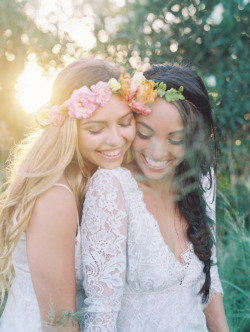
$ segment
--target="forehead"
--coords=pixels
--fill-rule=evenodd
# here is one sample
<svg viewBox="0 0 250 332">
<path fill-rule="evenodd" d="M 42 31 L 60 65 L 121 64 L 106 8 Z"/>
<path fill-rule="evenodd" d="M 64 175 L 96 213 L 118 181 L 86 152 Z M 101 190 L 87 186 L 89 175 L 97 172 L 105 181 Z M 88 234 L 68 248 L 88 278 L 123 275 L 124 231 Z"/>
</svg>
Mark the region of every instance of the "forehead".
<svg viewBox="0 0 250 332">
<path fill-rule="evenodd" d="M 165 99 L 157 97 L 155 101 L 151 104 L 149 106 L 152 111 L 148 116 L 138 115 L 136 118 L 136 122 L 141 122 L 145 123 L 149 126 L 156 131 L 161 129 L 165 131 L 183 129 L 183 122 L 180 115 L 178 110 L 173 103 L 168 103 Z"/>
</svg>

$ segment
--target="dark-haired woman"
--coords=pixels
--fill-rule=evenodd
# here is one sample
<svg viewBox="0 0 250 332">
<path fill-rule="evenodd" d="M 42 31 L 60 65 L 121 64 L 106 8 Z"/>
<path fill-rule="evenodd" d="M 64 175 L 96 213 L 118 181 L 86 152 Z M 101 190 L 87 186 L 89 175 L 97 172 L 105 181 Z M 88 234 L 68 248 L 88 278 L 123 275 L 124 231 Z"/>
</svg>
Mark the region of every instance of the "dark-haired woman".
<svg viewBox="0 0 250 332">
<path fill-rule="evenodd" d="M 211 108 L 207 91 L 200 77 L 192 70 L 186 67 L 163 65 L 156 65 L 144 73 L 145 78 L 155 81 L 158 97 L 149 106 L 150 110 L 144 105 L 144 114 L 136 115 L 137 135 L 132 145 L 133 161 L 124 168 L 109 170 L 100 169 L 93 175 L 83 208 L 82 231 L 84 284 L 86 295 L 84 308 L 85 312 L 85 324 L 84 331 L 155 332 L 204 332 L 208 331 L 227 332 L 228 328 L 222 300 L 222 289 L 217 270 L 214 237 L 215 206 L 214 175 L 216 151 L 214 143 L 214 132 Z M 142 91 L 139 87 L 137 101 L 146 91 Z M 137 76 L 137 80 L 143 82 L 144 76 Z"/>
</svg>

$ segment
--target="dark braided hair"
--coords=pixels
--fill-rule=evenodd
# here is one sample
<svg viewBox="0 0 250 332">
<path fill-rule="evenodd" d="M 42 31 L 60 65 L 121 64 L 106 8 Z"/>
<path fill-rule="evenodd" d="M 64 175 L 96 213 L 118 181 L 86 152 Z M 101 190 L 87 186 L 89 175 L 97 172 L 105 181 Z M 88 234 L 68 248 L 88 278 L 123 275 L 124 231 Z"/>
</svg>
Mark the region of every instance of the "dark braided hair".
<svg viewBox="0 0 250 332">
<path fill-rule="evenodd" d="M 185 130 L 185 160 L 176 167 L 174 180 L 179 188 L 179 197 L 177 202 L 177 206 L 181 214 L 188 223 L 187 236 L 193 245 L 195 253 L 204 264 L 203 271 L 205 275 L 205 281 L 200 291 L 203 303 L 208 301 L 211 282 L 210 269 L 213 263 L 211 258 L 212 254 L 212 246 L 214 241 L 211 230 L 213 221 L 209 217 L 206 212 L 206 203 L 204 197 L 204 190 L 202 186 L 202 179 L 204 176 L 208 177 L 209 183 L 209 189 L 213 187 L 211 169 L 216 169 L 216 162 L 217 152 L 211 106 L 209 100 L 208 92 L 203 82 L 196 72 L 186 66 L 176 66 L 167 64 L 154 65 L 143 73 L 145 77 L 156 82 L 164 82 L 167 86 L 167 90 L 173 88 L 178 89 L 182 85 L 184 89 L 183 93 L 185 100 L 176 101 L 174 104 L 178 110 L 182 119 Z"/>
</svg>

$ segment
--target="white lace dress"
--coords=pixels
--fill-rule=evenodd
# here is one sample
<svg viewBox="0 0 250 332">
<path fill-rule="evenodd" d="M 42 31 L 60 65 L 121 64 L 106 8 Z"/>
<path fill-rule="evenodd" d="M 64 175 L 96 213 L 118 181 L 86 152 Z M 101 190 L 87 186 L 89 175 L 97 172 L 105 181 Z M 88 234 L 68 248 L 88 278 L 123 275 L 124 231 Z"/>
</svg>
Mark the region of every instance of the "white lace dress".
<svg viewBox="0 0 250 332">
<path fill-rule="evenodd" d="M 81 229 L 82 239 L 83 284 L 86 295 L 84 306 L 85 312 L 84 316 L 85 324 L 83 331 L 94 332 L 109 332 L 113 331 L 124 332 L 208 332 L 203 311 L 204 307 L 201 302 L 201 297 L 198 293 L 204 279 L 203 264 L 194 253 L 192 244 L 188 242 L 187 249 L 182 255 L 183 264 L 178 261 L 165 243 L 156 220 L 146 208 L 143 198 L 143 194 L 129 170 L 122 168 L 111 170 L 99 169 L 93 176 L 85 199 Z M 212 291 L 222 293 L 222 291 L 216 265 L 212 269 Z M 213 259 L 216 263 L 215 250 Z"/>
<path fill-rule="evenodd" d="M 0 319 L 0 332 L 36 332 L 41 331 L 41 325 L 40 312 L 29 269 L 26 250 L 26 235 L 24 232 L 13 254 L 13 263 L 16 275 L 11 287 L 3 314 Z M 77 287 L 77 308 L 81 309 L 83 302 L 82 277 L 81 275 L 82 271 L 81 264 L 81 244 L 79 222 L 78 224 L 78 230 L 75 242 L 75 263 Z M 71 192 L 70 188 L 62 184 L 56 184 L 58 186 L 62 186 Z M 15 220 L 16 223 L 16 216 L 14 216 Z"/>
</svg>

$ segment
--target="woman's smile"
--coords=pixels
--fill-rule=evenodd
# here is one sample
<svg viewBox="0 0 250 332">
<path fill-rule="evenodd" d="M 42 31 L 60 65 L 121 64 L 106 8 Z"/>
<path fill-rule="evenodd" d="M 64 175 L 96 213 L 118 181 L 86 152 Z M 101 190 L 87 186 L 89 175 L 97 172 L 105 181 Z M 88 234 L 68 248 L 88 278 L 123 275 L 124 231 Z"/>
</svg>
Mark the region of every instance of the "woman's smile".
<svg viewBox="0 0 250 332">
<path fill-rule="evenodd" d="M 146 165 L 147 166 L 152 169 L 158 170 L 162 170 L 163 169 L 167 166 L 170 161 L 165 160 L 161 161 L 158 161 L 154 160 L 147 156 L 142 154 L 142 158 L 144 162 Z"/>
<path fill-rule="evenodd" d="M 104 158 L 110 159 L 114 159 L 119 158 L 123 155 L 124 147 L 122 147 L 120 148 L 107 150 L 97 151 L 98 154 Z"/>
</svg>

